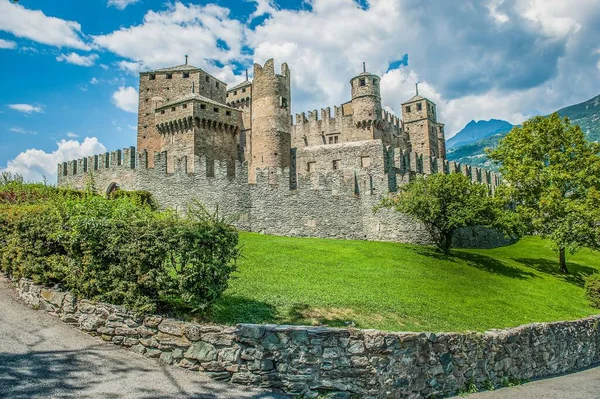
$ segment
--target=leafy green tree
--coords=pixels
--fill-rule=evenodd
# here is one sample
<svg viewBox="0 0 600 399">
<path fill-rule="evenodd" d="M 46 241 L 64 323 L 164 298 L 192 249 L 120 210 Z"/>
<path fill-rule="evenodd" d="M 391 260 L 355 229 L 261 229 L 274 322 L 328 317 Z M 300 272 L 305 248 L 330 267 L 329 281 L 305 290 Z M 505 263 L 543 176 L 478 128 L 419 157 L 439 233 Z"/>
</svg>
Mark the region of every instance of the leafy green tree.
<svg viewBox="0 0 600 399">
<path fill-rule="evenodd" d="M 560 272 L 568 273 L 566 262 L 566 252 L 574 253 L 581 246 L 600 249 L 600 144 L 588 142 L 579 126 L 571 125 L 568 118 L 562 119 L 555 113 L 547 117 L 535 117 L 524 123 L 522 127 L 516 127 L 501 141 L 496 149 L 489 151 L 490 158 L 498 164 L 506 185 L 501 194 L 514 203 L 516 212 L 524 222 L 529 233 L 534 233 L 551 240 L 559 256 Z"/>
<path fill-rule="evenodd" d="M 419 177 L 401 188 L 399 192 L 383 199 L 379 207 L 393 208 L 399 212 L 413 217 L 421 222 L 431 236 L 438 250 L 447 254 L 452 246 L 452 238 L 455 231 L 461 228 L 471 226 L 492 226 L 496 221 L 501 208 L 495 200 L 488 195 L 488 188 L 484 185 L 472 182 L 469 178 L 461 174 L 435 174 L 425 178 Z"/>
</svg>

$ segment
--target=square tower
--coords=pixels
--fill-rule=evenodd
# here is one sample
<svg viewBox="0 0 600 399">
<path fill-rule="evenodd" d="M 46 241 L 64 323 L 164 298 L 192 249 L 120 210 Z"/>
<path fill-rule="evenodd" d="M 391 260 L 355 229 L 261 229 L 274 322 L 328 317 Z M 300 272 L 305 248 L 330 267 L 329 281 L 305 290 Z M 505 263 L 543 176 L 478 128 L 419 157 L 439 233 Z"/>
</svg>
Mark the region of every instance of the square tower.
<svg viewBox="0 0 600 399">
<path fill-rule="evenodd" d="M 441 124 L 437 122 L 436 104 L 418 94 L 406 102 L 402 104 L 402 116 L 405 130 L 408 134 L 412 146 L 412 150 L 425 156 L 445 157 L 445 154 L 440 154 L 439 135 Z"/>
<path fill-rule="evenodd" d="M 137 142 L 137 147 L 140 152 L 147 150 L 149 155 L 149 165 L 153 165 L 153 153 L 162 151 L 161 144 L 161 135 L 156 126 L 155 120 L 155 110 L 159 107 L 193 93 L 225 105 L 226 93 L 226 84 L 220 80 L 205 72 L 201 69 L 187 64 L 178 66 L 140 73 Z"/>
</svg>

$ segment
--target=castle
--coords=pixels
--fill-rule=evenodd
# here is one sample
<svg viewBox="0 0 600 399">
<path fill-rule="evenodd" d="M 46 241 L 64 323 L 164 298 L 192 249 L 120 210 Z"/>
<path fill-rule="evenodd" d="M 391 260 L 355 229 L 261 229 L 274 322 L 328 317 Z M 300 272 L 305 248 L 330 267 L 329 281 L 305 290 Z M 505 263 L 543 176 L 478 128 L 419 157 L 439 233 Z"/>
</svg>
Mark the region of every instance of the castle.
<svg viewBox="0 0 600 399">
<path fill-rule="evenodd" d="M 291 71 L 285 62 L 277 74 L 272 58 L 262 65 L 254 64 L 254 77 L 228 89 L 225 83 L 199 68 L 187 64 L 183 65 L 140 73 L 137 143 L 137 152 L 135 147 L 58 164 L 58 185 L 84 189 L 91 173 L 97 186 L 108 194 L 117 188 L 150 191 L 161 206 L 184 211 L 190 201 L 197 200 L 213 209 L 217 207 L 241 229 L 280 235 L 346 238 L 425 243 L 431 242 L 422 226 L 410 219 L 391 210 L 372 211 L 382 196 L 392 192 L 418 174 L 462 173 L 494 190 L 500 177 L 488 171 L 446 161 L 444 125 L 437 121 L 436 104 L 417 94 L 402 105 L 403 120 L 383 110 L 380 93 L 380 77 L 365 71 L 350 79 L 351 100 L 331 109 L 291 115 Z M 480 232 L 481 247 L 498 238 Z M 466 237 L 471 245 L 474 237 Z"/>
</svg>

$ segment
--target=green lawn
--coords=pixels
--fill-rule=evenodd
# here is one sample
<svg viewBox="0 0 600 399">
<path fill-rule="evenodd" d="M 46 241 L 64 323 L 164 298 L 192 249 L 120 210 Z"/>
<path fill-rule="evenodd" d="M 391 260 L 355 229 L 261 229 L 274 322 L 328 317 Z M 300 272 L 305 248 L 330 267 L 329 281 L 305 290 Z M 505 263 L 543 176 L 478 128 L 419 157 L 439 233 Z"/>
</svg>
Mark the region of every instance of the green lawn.
<svg viewBox="0 0 600 399">
<path fill-rule="evenodd" d="M 227 290 L 212 311 L 209 321 L 223 323 L 240 323 L 326 324 L 332 326 L 343 326 L 350 323 L 359 328 L 372 328 L 394 331 L 481 331 L 533 322 L 574 319 L 600 312 L 589 306 L 584 296 L 583 277 L 600 269 L 600 253 L 586 250 L 568 258 L 569 276 L 557 274 L 557 257 L 540 238 L 528 237 L 514 245 L 490 250 L 454 250 L 452 256 L 439 255 L 432 248 L 390 243 L 280 237 L 241 232 L 244 256 Z"/>
</svg>

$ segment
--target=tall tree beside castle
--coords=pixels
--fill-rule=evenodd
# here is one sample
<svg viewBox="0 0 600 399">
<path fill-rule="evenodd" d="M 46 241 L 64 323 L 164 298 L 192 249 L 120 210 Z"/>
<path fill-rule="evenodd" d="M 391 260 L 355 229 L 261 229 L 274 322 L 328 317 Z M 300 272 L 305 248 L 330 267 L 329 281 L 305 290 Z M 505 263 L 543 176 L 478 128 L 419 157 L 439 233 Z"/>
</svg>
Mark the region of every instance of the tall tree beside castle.
<svg viewBox="0 0 600 399">
<path fill-rule="evenodd" d="M 559 255 L 560 272 L 567 273 L 566 252 L 574 253 L 581 246 L 600 249 L 600 144 L 588 142 L 580 127 L 572 125 L 567 117 L 563 119 L 555 113 L 548 117 L 536 117 L 524 123 L 522 127 L 514 127 L 508 135 L 500 141 L 498 147 L 489 153 L 490 158 L 498 163 L 506 186 L 501 192 L 515 203 L 517 213 L 526 224 L 529 232 L 537 234 L 552 241 Z"/>
</svg>

